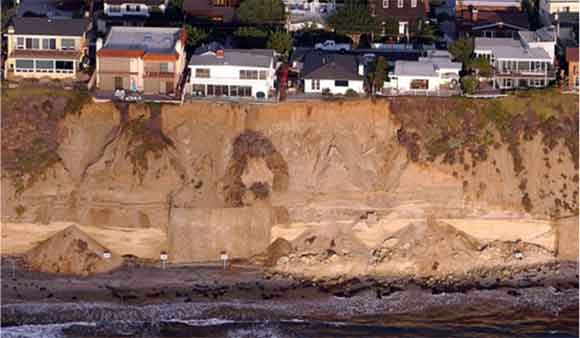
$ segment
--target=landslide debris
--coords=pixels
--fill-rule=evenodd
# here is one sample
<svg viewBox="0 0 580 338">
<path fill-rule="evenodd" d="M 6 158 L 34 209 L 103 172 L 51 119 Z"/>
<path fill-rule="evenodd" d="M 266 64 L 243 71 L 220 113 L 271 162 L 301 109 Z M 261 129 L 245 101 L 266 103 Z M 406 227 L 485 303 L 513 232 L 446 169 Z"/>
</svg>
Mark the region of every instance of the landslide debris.
<svg viewBox="0 0 580 338">
<path fill-rule="evenodd" d="M 27 265 L 31 270 L 43 272 L 85 276 L 110 271 L 118 267 L 122 264 L 123 260 L 119 255 L 112 253 L 110 258 L 104 258 L 103 254 L 110 251 L 76 226 L 72 225 L 40 243 L 34 248 L 27 252 L 24 259 Z"/>
<path fill-rule="evenodd" d="M 264 252 L 253 257 L 252 257 L 251 261 L 256 264 L 259 264 L 268 267 L 275 266 L 280 258 L 289 255 L 292 251 L 292 244 L 287 240 L 283 238 L 278 238 L 269 245 Z"/>
<path fill-rule="evenodd" d="M 293 241 L 294 251 L 287 257 L 280 258 L 274 270 L 286 274 L 319 278 L 355 277 L 361 274 L 380 276 L 414 276 L 418 277 L 443 276 L 450 274 L 464 275 L 481 268 L 494 268 L 508 266 L 522 266 L 548 262 L 554 259 L 554 254 L 540 246 L 522 241 L 481 241 L 445 223 L 428 218 L 426 220 L 413 222 L 394 233 L 389 235 L 375 248 L 364 250 L 346 227 L 332 233 L 332 229 L 328 228 L 321 231 L 305 233 Z"/>
</svg>

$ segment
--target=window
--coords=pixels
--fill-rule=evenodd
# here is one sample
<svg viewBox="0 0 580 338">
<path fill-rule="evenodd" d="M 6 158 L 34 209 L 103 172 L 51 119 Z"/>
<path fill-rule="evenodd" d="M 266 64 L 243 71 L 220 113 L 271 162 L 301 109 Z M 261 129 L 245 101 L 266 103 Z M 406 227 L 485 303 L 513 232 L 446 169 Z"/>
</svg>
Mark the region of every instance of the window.
<svg viewBox="0 0 580 338">
<path fill-rule="evenodd" d="M 212 5 L 215 7 L 225 7 L 226 5 L 226 1 L 224 0 L 212 0 Z"/>
<path fill-rule="evenodd" d="M 348 87 L 348 80 L 335 80 L 335 86 L 338 87 Z"/>
<path fill-rule="evenodd" d="M 383 8 L 389 8 L 389 1 L 391 0 L 383 0 Z"/>
<path fill-rule="evenodd" d="M 42 49 L 48 49 L 55 50 L 56 48 L 56 39 L 52 38 L 42 39 Z"/>
<path fill-rule="evenodd" d="M 416 6 L 417 8 L 417 0 L 411 0 L 411 7 L 415 8 Z"/>
<path fill-rule="evenodd" d="M 54 61 L 52 60 L 36 60 L 36 70 L 39 72 L 53 72 L 54 70 Z"/>
<path fill-rule="evenodd" d="M 169 72 L 169 64 L 167 63 L 160 63 L 160 72 L 165 72 L 165 73 Z"/>
<path fill-rule="evenodd" d="M 74 39 L 70 39 L 66 38 L 68 39 L 62 39 L 61 42 L 61 49 L 64 50 L 74 50 L 75 48 L 75 43 Z"/>
<path fill-rule="evenodd" d="M 114 83 L 115 89 L 123 89 L 123 78 L 121 77 L 114 77 Z"/>
<path fill-rule="evenodd" d="M 72 61 L 56 61 L 55 64 L 56 72 L 59 73 L 73 73 L 74 71 L 74 62 Z"/>
<path fill-rule="evenodd" d="M 109 8 L 109 12 L 113 13 L 117 13 L 121 12 L 121 6 L 119 5 L 109 5 L 108 8 Z"/>
<path fill-rule="evenodd" d="M 17 40 L 17 44 L 16 48 L 19 49 L 24 49 L 25 47 L 25 39 L 21 37 L 18 37 Z"/>
<path fill-rule="evenodd" d="M 313 78 L 311 85 L 311 89 L 314 90 L 320 90 L 320 80 L 314 80 Z"/>
<path fill-rule="evenodd" d="M 196 68 L 195 73 L 196 78 L 210 78 L 210 69 L 204 68 Z"/>
<path fill-rule="evenodd" d="M 421 90 L 425 90 L 429 88 L 429 85 L 428 80 L 415 79 L 410 82 L 410 88 L 413 89 Z"/>
<path fill-rule="evenodd" d="M 398 8 L 403 8 L 404 4 L 404 0 L 398 0 L 397 3 Z"/>
<path fill-rule="evenodd" d="M 26 49 L 39 49 L 39 39 L 37 38 L 26 38 Z"/>
<path fill-rule="evenodd" d="M 265 71 L 259 71 L 259 79 L 264 80 L 267 78 L 267 72 Z"/>
<path fill-rule="evenodd" d="M 34 71 L 34 61 L 32 60 L 16 60 L 15 63 L 16 67 L 16 71 Z"/>
<path fill-rule="evenodd" d="M 240 70 L 239 73 L 239 78 L 242 79 L 258 79 L 258 71 L 252 70 Z"/>
</svg>

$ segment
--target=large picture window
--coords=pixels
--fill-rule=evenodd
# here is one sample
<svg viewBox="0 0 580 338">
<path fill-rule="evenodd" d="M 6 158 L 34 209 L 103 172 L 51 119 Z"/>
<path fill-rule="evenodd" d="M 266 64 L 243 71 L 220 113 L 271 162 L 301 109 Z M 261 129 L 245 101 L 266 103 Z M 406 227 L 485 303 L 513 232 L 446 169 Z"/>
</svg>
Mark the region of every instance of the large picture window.
<svg viewBox="0 0 580 338">
<path fill-rule="evenodd" d="M 41 72 L 53 72 L 54 70 L 54 61 L 52 60 L 36 60 L 36 71 Z"/>
<path fill-rule="evenodd" d="M 391 0 L 383 0 L 382 5 L 383 3 L 383 8 L 389 8 L 389 1 Z"/>
<path fill-rule="evenodd" d="M 19 71 L 33 71 L 34 69 L 34 61 L 32 60 L 16 60 L 15 62 L 16 70 Z"/>
<path fill-rule="evenodd" d="M 348 80 L 335 80 L 335 86 L 338 87 L 348 87 Z"/>
<path fill-rule="evenodd" d="M 16 48 L 19 49 L 24 49 L 25 47 L 25 39 L 22 37 L 18 37 L 17 40 L 17 44 Z"/>
<path fill-rule="evenodd" d="M 59 73 L 73 73 L 74 71 L 74 62 L 72 61 L 56 61 L 55 64 L 56 72 Z"/>
<path fill-rule="evenodd" d="M 259 79 L 264 80 L 267 78 L 267 72 L 265 71 L 259 71 Z"/>
</svg>

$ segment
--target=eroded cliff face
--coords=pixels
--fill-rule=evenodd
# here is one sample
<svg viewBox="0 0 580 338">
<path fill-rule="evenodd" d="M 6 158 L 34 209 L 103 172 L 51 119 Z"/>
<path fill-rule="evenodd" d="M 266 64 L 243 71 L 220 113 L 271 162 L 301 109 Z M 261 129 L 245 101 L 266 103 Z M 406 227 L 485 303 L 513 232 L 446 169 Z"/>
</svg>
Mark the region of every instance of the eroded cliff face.
<svg viewBox="0 0 580 338">
<path fill-rule="evenodd" d="M 336 223 L 353 223 L 373 218 L 357 235 L 365 244 L 374 245 L 387 234 L 398 230 L 411 221 L 431 215 L 465 231 L 471 229 L 482 238 L 524 239 L 554 250 L 556 229 L 551 227 L 550 216 L 560 217 L 577 214 L 578 175 L 574 157 L 563 139 L 547 146 L 541 131 L 518 139 L 519 159 L 514 161 L 513 143 L 502 141 L 498 131 L 486 125 L 493 137 L 484 159 L 466 148 L 459 161 L 449 161 L 446 154 L 430 159 L 424 154 L 427 141 L 404 118 L 404 102 L 359 100 L 285 103 L 274 105 L 191 103 L 179 106 L 134 105 L 119 108 L 109 104 L 86 104 L 79 113 L 66 115 L 55 127 L 58 135 L 55 158 L 41 175 L 33 180 L 12 170 L 4 169 L 2 180 L 3 221 L 47 223 L 53 221 L 69 221 L 100 226 L 151 227 L 166 229 L 173 222 L 184 223 L 171 216 L 188 214 L 187 209 L 203 209 L 251 207 L 272 209 L 274 214 L 271 241 L 279 236 L 293 239 L 305 230 Z M 509 227 L 488 224 L 491 219 L 514 220 Z"/>
</svg>

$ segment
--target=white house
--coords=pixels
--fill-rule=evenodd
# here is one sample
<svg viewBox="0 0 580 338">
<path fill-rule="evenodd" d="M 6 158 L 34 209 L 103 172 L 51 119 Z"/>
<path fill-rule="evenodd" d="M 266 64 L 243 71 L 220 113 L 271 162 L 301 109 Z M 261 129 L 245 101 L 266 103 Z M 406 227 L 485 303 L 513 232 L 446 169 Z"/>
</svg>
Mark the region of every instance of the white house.
<svg viewBox="0 0 580 338">
<path fill-rule="evenodd" d="M 352 55 L 318 51 L 314 51 L 304 55 L 301 67 L 301 75 L 304 82 L 304 93 L 322 93 L 339 94 L 344 95 L 350 90 L 360 94 L 364 93 L 365 68 L 363 63 L 356 56 Z"/>
<path fill-rule="evenodd" d="M 191 58 L 189 63 L 190 75 L 188 92 L 193 96 L 220 96 L 243 97 L 252 97 L 260 99 L 275 97 L 275 80 L 277 64 L 274 51 L 269 49 L 226 49 L 218 48 L 214 45 L 197 51 Z"/>
<path fill-rule="evenodd" d="M 556 79 L 556 75 L 554 62 L 555 46 L 556 42 L 554 32 L 550 26 L 534 32 L 519 32 L 519 40 L 507 38 L 475 38 L 474 47 L 474 54 L 479 57 L 486 57 L 492 65 L 492 75 L 490 80 L 495 88 L 502 89 L 527 88 L 531 87 L 538 88 L 546 87 L 550 82 Z"/>
<path fill-rule="evenodd" d="M 396 61 L 394 71 L 389 77 L 389 81 L 385 83 L 385 89 L 393 89 L 400 93 L 419 92 L 437 95 L 446 92 L 457 90 L 459 87 L 459 73 L 463 67 L 461 63 L 451 61 L 452 55 L 447 51 L 432 50 L 428 52 L 427 57 L 421 57 L 416 61 Z"/>
<path fill-rule="evenodd" d="M 164 13 L 168 5 L 169 0 L 104 0 L 104 13 L 108 16 L 116 17 L 129 16 L 150 16 L 151 13 L 156 11 Z"/>
<path fill-rule="evenodd" d="M 444 57 L 430 56 L 432 57 L 421 58 L 417 61 L 396 61 L 394 71 L 389 77 L 391 81 L 385 82 L 385 89 L 394 89 L 398 94 L 413 93 L 423 93 L 436 95 L 457 90 L 459 87 L 459 73 L 462 67 L 461 63 L 451 61 L 449 57 Z"/>
</svg>

